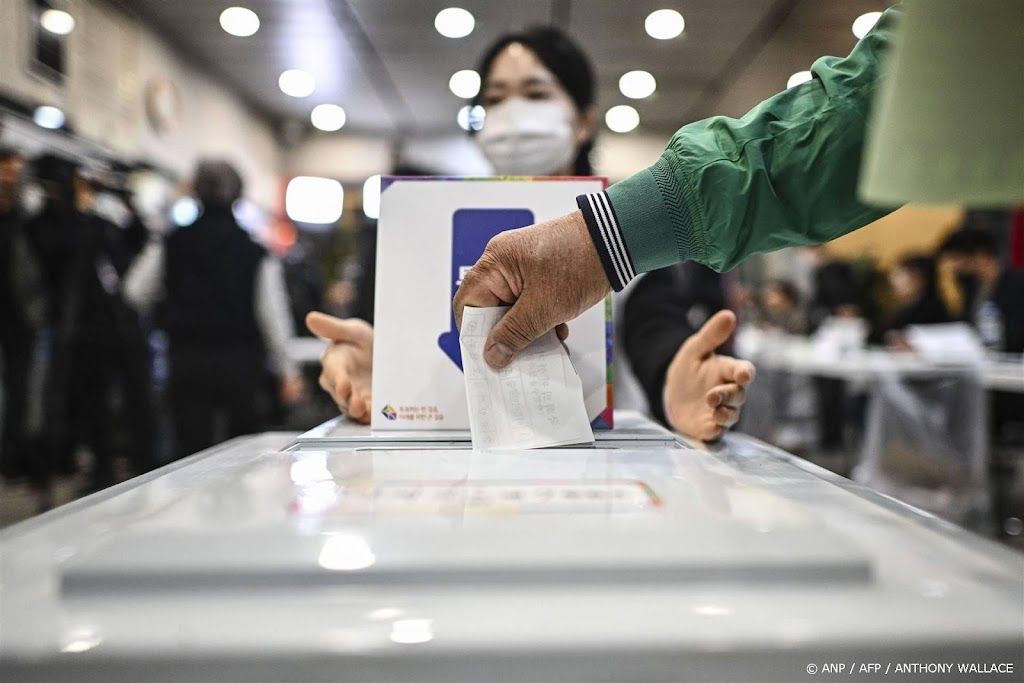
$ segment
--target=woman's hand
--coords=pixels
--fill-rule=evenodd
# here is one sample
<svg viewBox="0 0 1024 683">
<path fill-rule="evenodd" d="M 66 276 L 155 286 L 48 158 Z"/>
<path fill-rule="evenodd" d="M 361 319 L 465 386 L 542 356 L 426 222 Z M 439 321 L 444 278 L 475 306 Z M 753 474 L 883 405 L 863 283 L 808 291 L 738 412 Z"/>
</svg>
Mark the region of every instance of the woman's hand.
<svg viewBox="0 0 1024 683">
<path fill-rule="evenodd" d="M 366 424 L 370 423 L 371 407 L 373 340 L 373 327 L 363 320 L 355 319 L 342 319 L 313 311 L 306 318 L 307 328 L 317 336 L 332 343 L 322 355 L 322 370 L 319 380 L 320 386 L 329 393 L 342 413 L 359 422 Z"/>
<path fill-rule="evenodd" d="M 724 309 L 711 317 L 702 328 L 688 338 L 678 350 L 667 371 L 663 393 L 665 413 L 671 427 L 683 435 L 706 441 L 714 440 L 738 421 L 741 407 L 746 399 L 746 386 L 754 380 L 755 370 L 753 363 L 714 353 L 731 336 L 736 326 L 736 315 Z"/>
</svg>

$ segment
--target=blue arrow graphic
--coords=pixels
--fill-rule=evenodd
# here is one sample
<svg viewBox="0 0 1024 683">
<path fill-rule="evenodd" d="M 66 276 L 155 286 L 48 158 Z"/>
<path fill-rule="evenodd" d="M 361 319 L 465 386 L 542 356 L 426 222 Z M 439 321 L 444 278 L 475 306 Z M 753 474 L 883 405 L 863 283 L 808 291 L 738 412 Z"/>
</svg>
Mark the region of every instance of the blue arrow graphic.
<svg viewBox="0 0 1024 683">
<path fill-rule="evenodd" d="M 533 213 L 525 209 L 459 209 L 453 214 L 452 239 L 451 294 L 453 298 L 464 273 L 480 258 L 489 240 L 494 236 L 504 231 L 531 225 L 535 222 Z M 454 312 L 450 318 L 450 329 L 438 336 L 438 344 L 441 349 L 461 371 L 463 369 L 458 331 L 455 324 Z"/>
</svg>

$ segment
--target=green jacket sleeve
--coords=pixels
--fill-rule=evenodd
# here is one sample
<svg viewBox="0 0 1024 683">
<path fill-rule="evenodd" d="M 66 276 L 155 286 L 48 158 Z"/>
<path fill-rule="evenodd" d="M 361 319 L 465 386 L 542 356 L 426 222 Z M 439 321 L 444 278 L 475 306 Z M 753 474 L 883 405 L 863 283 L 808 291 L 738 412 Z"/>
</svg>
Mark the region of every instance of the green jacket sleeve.
<svg viewBox="0 0 1024 683">
<path fill-rule="evenodd" d="M 730 269 L 749 256 L 790 246 L 823 243 L 870 223 L 892 210 L 867 207 L 855 198 L 868 114 L 879 77 L 881 57 L 890 45 L 902 8 L 897 6 L 886 11 L 873 29 L 846 58 L 823 57 L 812 65 L 813 79 L 770 98 L 739 119 L 715 117 L 687 125 L 676 133 L 657 163 L 610 188 L 601 196 L 587 195 L 577 199 L 614 288 L 618 289 L 637 272 L 653 270 L 683 260 L 694 260 L 720 271 Z"/>
</svg>

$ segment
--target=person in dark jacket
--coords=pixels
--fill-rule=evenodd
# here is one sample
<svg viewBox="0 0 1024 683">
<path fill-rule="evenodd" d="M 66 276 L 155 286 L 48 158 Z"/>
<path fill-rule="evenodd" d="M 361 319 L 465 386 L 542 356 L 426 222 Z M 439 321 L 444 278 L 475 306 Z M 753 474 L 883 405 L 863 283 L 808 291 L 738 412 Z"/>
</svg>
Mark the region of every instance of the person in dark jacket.
<svg viewBox="0 0 1024 683">
<path fill-rule="evenodd" d="M 113 406 L 115 392 L 119 392 L 133 438 L 128 455 L 134 473 L 146 472 L 152 465 L 156 427 L 148 386 L 144 336 L 136 314 L 123 302 L 121 281 L 145 239 L 141 224 L 122 229 L 92 212 L 96 189 L 77 162 L 48 154 L 35 162 L 36 175 L 48 195 L 44 209 L 29 222 L 29 234 L 41 264 L 50 302 L 47 316 L 49 345 L 44 414 L 46 443 L 38 460 L 34 481 L 45 497 L 57 469 L 67 471 L 73 467 L 72 458 L 76 445 L 85 445 L 93 455 L 94 468 L 84 491 L 91 492 L 116 483 L 114 460 L 118 448 Z"/>
<path fill-rule="evenodd" d="M 34 356 L 33 351 L 44 321 L 45 309 L 45 296 L 39 276 L 38 266 L 28 244 L 25 228 L 26 219 L 20 207 L 24 158 L 17 149 L 5 147 L 0 149 L 0 371 L 0 385 L 3 389 L 3 412 L 0 419 L 0 474 L 6 478 L 16 478 L 29 473 L 39 427 L 29 409 L 35 397 L 30 390 Z"/>
<path fill-rule="evenodd" d="M 991 232 L 977 228 L 964 228 L 950 235 L 940 248 L 940 258 L 946 260 L 956 277 L 963 303 L 961 319 L 973 325 L 993 351 L 1018 354 L 1024 353 L 1024 273 L 1000 262 L 997 240 Z M 1019 442 L 1024 441 L 1024 396 L 1018 392 L 992 392 L 992 429 L 997 438 Z"/>
<path fill-rule="evenodd" d="M 947 262 L 956 277 L 963 304 L 962 319 L 979 328 L 986 303 L 994 304 L 999 314 L 999 341 L 993 345 L 995 350 L 1013 353 L 1024 353 L 1024 273 L 1000 262 L 997 240 L 991 232 L 977 228 L 964 228 L 951 234 L 939 249 L 940 258 Z"/>
<path fill-rule="evenodd" d="M 225 161 L 205 160 L 197 164 L 192 189 L 203 210 L 196 222 L 171 232 L 162 242 L 151 242 L 126 280 L 126 297 L 140 311 L 158 303 L 158 321 L 168 335 L 170 368 L 169 399 L 179 457 L 195 453 L 225 439 L 265 429 L 273 403 L 265 382 L 269 369 L 281 379 L 281 396 L 287 404 L 297 399 L 303 386 L 296 367 L 287 357 L 286 341 L 292 336 L 292 322 L 281 264 L 239 226 L 232 212 L 233 203 L 243 195 L 242 179 L 233 166 Z"/>
<path fill-rule="evenodd" d="M 892 270 L 889 277 L 892 291 L 897 304 L 895 309 L 884 319 L 871 336 L 870 341 L 887 343 L 894 346 L 904 346 L 900 334 L 907 326 L 934 324 L 950 322 L 951 318 L 949 311 L 939 292 L 936 263 L 931 257 L 920 255 L 904 257 Z"/>
</svg>

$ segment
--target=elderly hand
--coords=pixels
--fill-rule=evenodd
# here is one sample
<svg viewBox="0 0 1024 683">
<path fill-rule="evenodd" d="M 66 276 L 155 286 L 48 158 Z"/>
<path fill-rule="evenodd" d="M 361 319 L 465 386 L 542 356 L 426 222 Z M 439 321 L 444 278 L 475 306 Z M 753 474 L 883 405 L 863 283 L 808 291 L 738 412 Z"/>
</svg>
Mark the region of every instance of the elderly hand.
<svg viewBox="0 0 1024 683">
<path fill-rule="evenodd" d="M 318 312 L 313 312 L 306 316 L 307 328 L 317 336 L 332 343 L 322 355 L 322 370 L 319 380 L 320 386 L 329 393 L 341 411 L 356 421 L 366 424 L 370 423 L 371 407 L 373 327 L 360 319 L 341 319 Z"/>
<path fill-rule="evenodd" d="M 735 424 L 739 418 L 740 409 L 746 398 L 746 387 L 755 377 L 755 368 L 751 362 L 716 354 L 715 350 L 728 339 L 735 329 L 737 321 L 734 312 L 723 310 L 713 316 L 680 347 L 667 370 L 663 398 L 666 416 L 672 428 L 687 436 L 706 441 L 717 439 L 725 429 Z"/>
<path fill-rule="evenodd" d="M 588 233 L 582 214 L 578 211 L 568 215 L 524 228 L 504 232 L 491 239 L 480 259 L 466 275 L 454 299 L 455 319 L 461 330 L 462 310 L 467 306 L 483 307 L 512 304 L 511 308 L 492 330 L 485 344 L 485 359 L 492 368 L 504 368 L 516 355 L 537 338 L 554 327 L 561 340 L 567 336 L 566 322 L 573 319 L 601 300 L 611 290 L 600 260 Z"/>
</svg>

